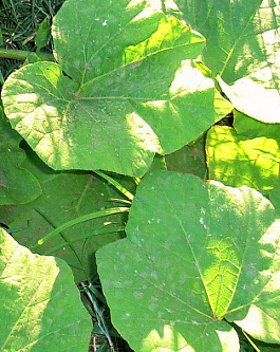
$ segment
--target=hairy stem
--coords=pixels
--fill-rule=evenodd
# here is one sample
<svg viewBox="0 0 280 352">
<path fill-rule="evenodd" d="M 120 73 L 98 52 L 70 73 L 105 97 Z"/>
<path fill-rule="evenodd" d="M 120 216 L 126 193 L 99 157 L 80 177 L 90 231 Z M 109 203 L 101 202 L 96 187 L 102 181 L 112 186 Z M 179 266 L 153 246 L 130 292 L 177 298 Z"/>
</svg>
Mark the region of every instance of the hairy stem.
<svg viewBox="0 0 280 352">
<path fill-rule="evenodd" d="M 0 58 L 14 59 L 19 60 L 25 60 L 26 58 L 34 56 L 34 57 L 37 56 L 42 60 L 47 61 L 54 61 L 54 57 L 52 54 L 46 53 L 34 54 L 36 53 L 32 52 L 20 50 L 6 49 L 0 48 Z"/>
</svg>

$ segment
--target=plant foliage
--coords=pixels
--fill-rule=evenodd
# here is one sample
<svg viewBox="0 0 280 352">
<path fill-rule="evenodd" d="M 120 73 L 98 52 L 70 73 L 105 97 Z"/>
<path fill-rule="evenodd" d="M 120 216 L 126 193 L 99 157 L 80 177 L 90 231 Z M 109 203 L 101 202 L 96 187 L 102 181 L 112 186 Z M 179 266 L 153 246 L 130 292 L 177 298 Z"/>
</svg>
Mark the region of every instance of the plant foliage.
<svg viewBox="0 0 280 352">
<path fill-rule="evenodd" d="M 104 338 L 98 350 L 109 350 L 120 337 L 108 322 L 107 303 L 111 311 L 112 324 L 136 352 L 199 352 L 278 351 L 280 343 L 279 291 L 280 287 L 279 224 L 280 202 L 279 161 L 280 155 L 279 122 L 279 52 L 280 0 L 169 0 L 67 0 L 51 21 L 47 16 L 39 26 L 35 41 L 37 53 L 17 52 L 12 56 L 28 59 L 4 81 L 1 94 L 3 107 L 0 111 L 0 209 L 1 232 L 0 253 L 1 316 L 7 323 L 0 333 L 0 345 L 2 351 L 85 351 L 89 336 L 90 316 L 86 317 L 77 296 L 75 282 L 80 284 L 83 300 L 95 322 L 92 337 Z M 99 276 L 106 301 L 96 281 Z M 7 57 L 7 51 L 0 49 L 0 57 Z M 44 56 L 45 46 L 54 53 Z M 10 69 L 1 74 L 1 82 Z"/>
</svg>

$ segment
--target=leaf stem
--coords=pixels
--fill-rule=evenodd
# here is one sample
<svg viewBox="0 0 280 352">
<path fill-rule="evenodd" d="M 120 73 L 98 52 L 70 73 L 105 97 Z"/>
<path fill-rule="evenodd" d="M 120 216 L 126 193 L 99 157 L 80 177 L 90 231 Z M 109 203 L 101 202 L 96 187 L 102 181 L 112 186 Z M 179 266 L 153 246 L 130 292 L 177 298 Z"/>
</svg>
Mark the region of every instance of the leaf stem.
<svg viewBox="0 0 280 352">
<path fill-rule="evenodd" d="M 105 172 L 95 170 L 94 173 L 101 177 L 107 181 L 111 184 L 118 190 L 126 197 L 131 201 L 133 201 L 134 197 L 134 195 L 130 192 L 123 186 L 118 182 L 111 177 L 104 173 Z"/>
<path fill-rule="evenodd" d="M 33 52 L 26 51 L 20 50 L 6 49 L 0 48 L 0 57 L 3 58 L 20 60 L 24 60 L 31 56 L 38 57 L 42 60 L 45 61 L 54 61 L 54 57 L 53 54 L 47 53 L 43 53 L 37 54 Z"/>
<path fill-rule="evenodd" d="M 44 252 L 44 255 L 51 255 L 61 249 L 69 245 L 85 239 L 90 239 L 88 238 L 94 237 L 111 234 L 111 233 L 115 233 L 120 232 L 125 230 L 125 226 L 123 225 L 119 225 L 119 227 L 115 229 L 104 229 L 97 233 L 92 235 L 93 234 L 86 234 L 82 236 L 76 238 L 72 241 L 69 241 L 65 243 L 63 243 L 57 246 L 46 252 Z"/>
<path fill-rule="evenodd" d="M 59 226 L 44 237 L 39 240 L 36 244 L 31 247 L 31 250 L 33 250 L 44 244 L 44 243 L 52 238 L 58 234 L 65 229 L 77 224 L 94 219 L 124 212 L 128 212 L 130 208 L 128 207 L 112 207 L 114 208 L 110 208 L 98 211 L 84 215 L 72 220 L 65 223 Z"/>
</svg>

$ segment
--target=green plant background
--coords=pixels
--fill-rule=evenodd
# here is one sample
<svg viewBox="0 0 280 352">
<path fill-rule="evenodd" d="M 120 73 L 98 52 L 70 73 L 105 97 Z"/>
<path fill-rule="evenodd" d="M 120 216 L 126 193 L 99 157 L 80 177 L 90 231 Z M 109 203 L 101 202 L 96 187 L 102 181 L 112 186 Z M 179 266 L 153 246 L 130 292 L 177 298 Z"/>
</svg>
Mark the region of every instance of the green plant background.
<svg viewBox="0 0 280 352">
<path fill-rule="evenodd" d="M 12 236 L 1 230 L 1 266 L 6 266 L 8 248 L 17 248 L 21 256 L 8 262 L 8 271 L 2 271 L 0 284 L 4 287 L 3 315 L 8 321 L 7 330 L 16 331 L 17 309 L 9 307 L 9 292 L 13 292 L 12 300 L 28 305 L 29 290 L 38 272 L 25 276 L 29 268 L 42 268 L 37 262 L 49 260 L 49 271 L 60 265 L 68 280 L 60 294 L 50 285 L 42 298 L 41 314 L 47 317 L 53 306 L 61 305 L 61 313 L 71 319 L 77 310 L 84 317 L 84 312 L 77 301 L 67 303 L 68 296 L 75 295 L 75 283 L 101 281 L 103 292 L 94 288 L 106 310 L 105 294 L 115 328 L 136 352 L 181 351 L 278 351 L 280 346 L 279 289 L 279 141 L 279 29 L 280 4 L 278 0 L 225 1 L 221 0 L 131 1 L 67 0 L 58 12 L 60 2 L 46 13 L 45 4 L 31 3 L 32 16 L 38 20 L 25 44 L 10 33 L 9 26 L 1 27 L 0 55 L 1 59 L 2 105 L 0 112 L 0 222 Z M 14 344 L 27 351 L 43 351 L 44 333 L 51 321 L 39 318 L 34 334 L 28 319 L 19 330 L 19 341 L 2 333 L 2 350 L 11 352 Z M 85 327 L 77 326 L 75 343 L 70 341 L 65 350 L 86 350 L 85 335 L 89 336 L 90 315 Z M 14 62 L 1 58 L 26 59 L 12 74 Z M 20 11 L 21 6 L 12 1 L 10 16 Z M 96 324 L 106 338 L 100 316 Z M 9 43 L 24 51 L 6 49 Z M 62 332 L 55 337 L 63 344 L 64 337 Z M 40 293 L 35 284 L 34 297 Z M 30 343 L 23 338 L 30 334 Z M 74 276 L 69 275 L 68 263 Z M 105 343 L 100 348 L 109 350 Z"/>
</svg>

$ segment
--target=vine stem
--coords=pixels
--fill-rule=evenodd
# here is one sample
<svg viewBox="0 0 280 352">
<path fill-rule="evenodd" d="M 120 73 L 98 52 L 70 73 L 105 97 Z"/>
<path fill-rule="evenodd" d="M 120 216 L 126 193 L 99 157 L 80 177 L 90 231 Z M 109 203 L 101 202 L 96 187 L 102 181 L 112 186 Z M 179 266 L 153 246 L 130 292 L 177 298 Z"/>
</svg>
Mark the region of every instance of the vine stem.
<svg viewBox="0 0 280 352">
<path fill-rule="evenodd" d="M 42 53 L 36 54 L 33 52 L 26 51 L 20 50 L 6 49 L 0 48 L 0 58 L 14 59 L 19 60 L 24 60 L 29 57 L 31 56 L 38 57 L 42 60 L 47 61 L 54 61 L 54 57 L 53 54 L 46 53 Z"/>
</svg>

